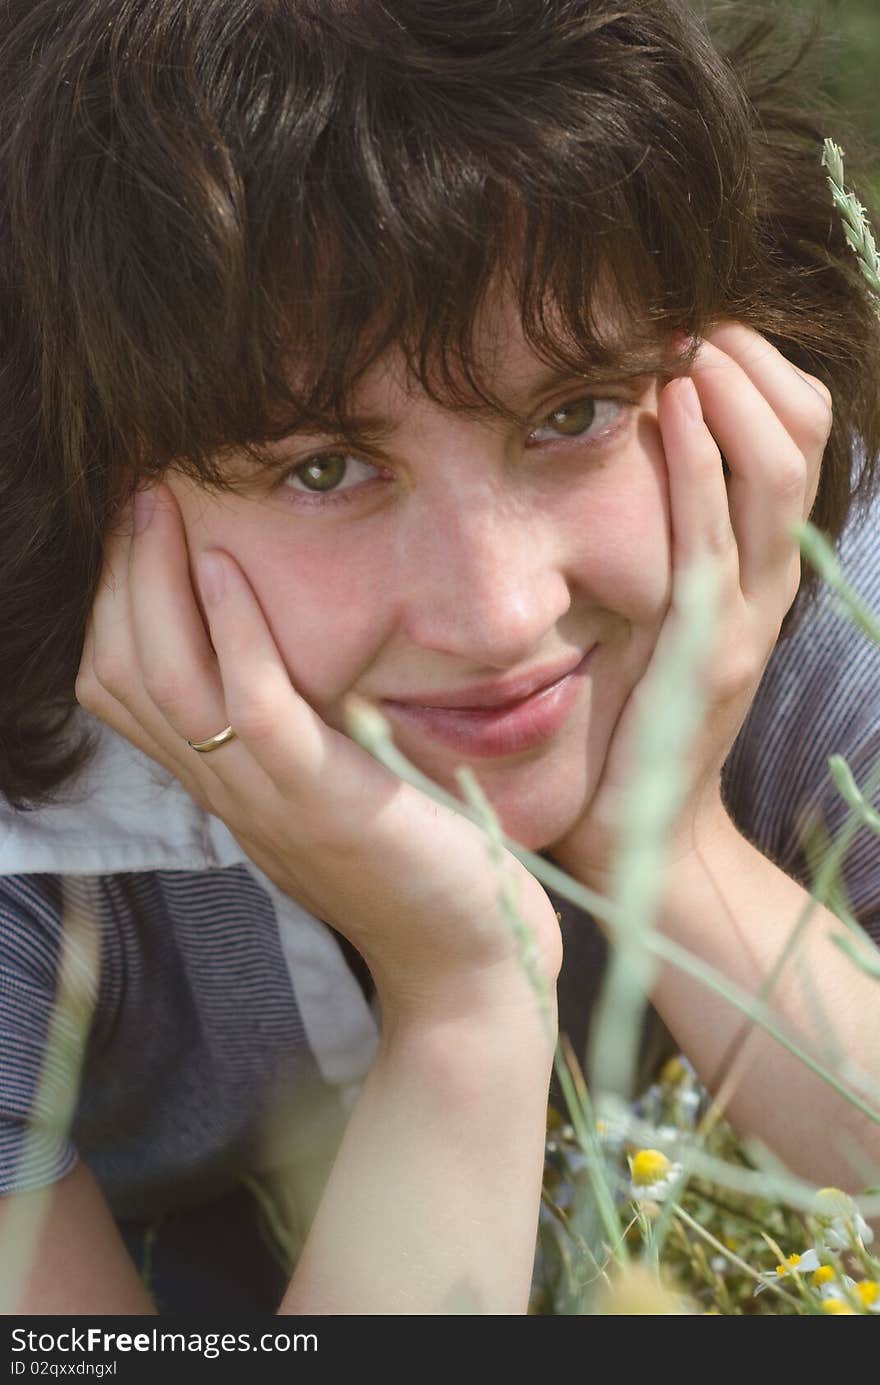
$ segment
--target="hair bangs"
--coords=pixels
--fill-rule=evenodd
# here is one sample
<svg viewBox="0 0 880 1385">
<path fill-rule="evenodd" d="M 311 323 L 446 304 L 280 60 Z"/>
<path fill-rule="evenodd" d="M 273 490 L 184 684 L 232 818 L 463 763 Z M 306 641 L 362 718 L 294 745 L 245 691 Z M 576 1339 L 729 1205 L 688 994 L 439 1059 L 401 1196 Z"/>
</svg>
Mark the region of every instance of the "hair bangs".
<svg viewBox="0 0 880 1385">
<path fill-rule="evenodd" d="M 210 453 L 274 439 L 298 430 L 344 434 L 350 431 L 350 400 L 366 372 L 391 348 L 401 351 L 411 378 L 436 401 L 454 408 L 487 405 L 505 413 L 504 401 L 491 393 L 478 349 L 478 325 L 487 302 L 501 286 L 518 300 L 526 339 L 541 358 L 601 382 L 656 372 L 673 328 L 700 335 L 724 306 L 753 249 L 747 133 L 736 88 L 713 96 L 709 84 L 661 69 L 640 28 L 632 27 L 630 65 L 618 61 L 628 42 L 623 19 L 612 16 L 602 31 L 594 25 L 580 65 L 566 54 L 570 90 L 556 113 L 548 105 L 546 72 L 535 75 L 532 92 L 517 66 L 505 89 L 501 58 L 498 83 L 481 76 L 479 122 L 462 94 L 462 67 L 411 70 L 373 50 L 345 68 L 321 119 L 313 110 L 308 132 L 285 118 L 285 92 L 274 93 L 272 129 L 240 123 L 235 169 L 224 181 L 242 188 L 242 216 L 229 219 L 227 197 L 208 196 L 205 209 L 223 208 L 223 234 L 237 240 L 222 261 L 248 288 L 240 295 L 228 282 L 217 297 L 240 304 L 228 323 L 231 347 L 246 342 L 248 355 L 218 377 L 206 436 L 194 425 L 174 460 L 210 482 Z M 619 83 L 614 89 L 602 64 L 603 42 L 614 45 Z M 655 102 L 635 101 L 632 85 L 652 79 L 657 89 Z M 698 100 L 719 116 L 695 124 L 689 111 Z M 217 347 L 212 334 L 191 344 L 194 356 Z M 694 150 L 695 129 L 705 147 Z M 582 128 L 571 114 L 583 110 Z"/>
</svg>

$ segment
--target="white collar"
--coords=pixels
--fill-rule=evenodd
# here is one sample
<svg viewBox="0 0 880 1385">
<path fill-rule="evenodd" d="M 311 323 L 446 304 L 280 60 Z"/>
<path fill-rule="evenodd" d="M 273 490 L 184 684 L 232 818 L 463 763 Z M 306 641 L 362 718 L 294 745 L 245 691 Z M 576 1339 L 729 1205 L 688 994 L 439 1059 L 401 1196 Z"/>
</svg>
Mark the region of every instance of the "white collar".
<svg viewBox="0 0 880 1385">
<path fill-rule="evenodd" d="M 77 709 L 70 727 L 77 735 L 87 728 L 97 733 L 97 752 L 64 788 L 63 800 L 29 812 L 16 812 L 0 797 L 0 875 L 39 873 L 86 876 L 165 870 L 198 871 L 244 864 L 271 898 L 298 1005 L 314 1055 L 326 1079 L 350 1091 L 350 1100 L 373 1058 L 377 1040 L 377 1023 L 330 930 L 274 884 L 248 857 L 223 822 L 198 808 L 180 784 L 122 737 L 82 709 Z"/>
<path fill-rule="evenodd" d="M 60 801 L 30 812 L 15 812 L 0 799 L 0 874 L 47 872 L 66 874 L 106 874 L 165 869 L 200 870 L 248 862 L 248 858 L 224 824 L 195 805 L 180 783 L 105 724 L 78 708 L 70 727 L 78 735 L 87 728 L 98 735 L 96 754 L 65 787 Z"/>
</svg>

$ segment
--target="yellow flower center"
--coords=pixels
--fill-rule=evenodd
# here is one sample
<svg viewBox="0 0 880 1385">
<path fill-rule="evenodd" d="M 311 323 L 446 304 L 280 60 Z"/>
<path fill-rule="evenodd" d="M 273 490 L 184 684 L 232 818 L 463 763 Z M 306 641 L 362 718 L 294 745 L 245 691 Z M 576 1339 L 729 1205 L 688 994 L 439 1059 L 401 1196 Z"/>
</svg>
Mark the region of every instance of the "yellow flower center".
<svg viewBox="0 0 880 1385">
<path fill-rule="evenodd" d="M 650 1149 L 645 1149 L 637 1152 L 631 1161 L 632 1182 L 639 1186 L 650 1185 L 667 1176 L 671 1167 L 669 1159 L 661 1151 Z"/>
<path fill-rule="evenodd" d="M 796 1268 L 799 1264 L 801 1260 L 800 1254 L 791 1254 L 781 1265 L 776 1266 L 776 1271 L 777 1275 L 783 1275 Z"/>
<path fill-rule="evenodd" d="M 841 1299 L 835 1298 L 828 1298 L 823 1303 L 822 1308 L 824 1313 L 836 1315 L 856 1315 L 855 1310 Z"/>
<path fill-rule="evenodd" d="M 833 1267 L 829 1265 L 823 1265 L 816 1269 L 811 1278 L 811 1282 L 814 1287 L 820 1287 L 835 1278 L 835 1271 Z"/>
<path fill-rule="evenodd" d="M 869 1280 L 865 1280 L 858 1283 L 854 1286 L 854 1291 L 863 1306 L 867 1307 L 877 1302 L 880 1295 L 880 1286 L 877 1281 Z"/>
<path fill-rule="evenodd" d="M 665 1084 L 672 1085 L 676 1085 L 684 1081 L 688 1074 L 680 1059 L 676 1057 L 672 1057 L 666 1061 L 660 1072 L 660 1081 Z"/>
</svg>

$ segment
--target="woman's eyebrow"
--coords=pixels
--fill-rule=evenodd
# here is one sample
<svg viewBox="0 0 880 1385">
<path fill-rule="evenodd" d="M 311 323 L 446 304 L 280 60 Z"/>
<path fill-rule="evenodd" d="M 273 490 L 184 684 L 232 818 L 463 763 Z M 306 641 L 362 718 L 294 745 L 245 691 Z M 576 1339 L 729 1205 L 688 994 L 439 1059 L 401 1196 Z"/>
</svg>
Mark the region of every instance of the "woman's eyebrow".
<svg viewBox="0 0 880 1385">
<path fill-rule="evenodd" d="M 330 443 L 346 443 L 379 446 L 388 441 L 397 430 L 398 425 L 390 422 L 383 415 L 353 415 L 349 414 L 335 426 L 330 421 L 325 429 L 309 423 L 295 424 L 281 435 L 263 445 L 263 450 L 268 454 L 282 451 L 292 443 L 298 447 L 324 446 Z"/>
<path fill-rule="evenodd" d="M 647 386 L 654 373 L 643 369 L 598 372 L 573 368 L 551 368 L 515 389 L 507 391 L 504 409 L 487 401 L 462 406 L 461 412 L 476 418 L 484 418 L 489 421 L 505 417 L 505 412 L 523 425 L 528 422 L 538 402 L 564 388 L 573 392 L 572 398 L 578 390 L 598 397 L 603 389 L 627 384 Z"/>
<path fill-rule="evenodd" d="M 557 389 L 566 386 L 595 393 L 614 383 L 646 383 L 650 377 L 649 372 L 641 371 L 637 374 L 621 370 L 619 377 L 612 372 L 598 373 L 551 367 L 514 388 L 505 391 L 505 398 L 495 402 L 488 400 L 459 401 L 446 406 L 455 414 L 489 422 L 512 419 L 525 426 L 538 400 Z M 376 412 L 348 412 L 338 428 L 331 428 L 326 431 L 305 426 L 293 429 L 283 441 L 307 446 L 312 443 L 317 446 L 335 441 L 366 447 L 379 448 L 390 442 L 405 422 L 405 403 L 395 418 Z"/>
</svg>

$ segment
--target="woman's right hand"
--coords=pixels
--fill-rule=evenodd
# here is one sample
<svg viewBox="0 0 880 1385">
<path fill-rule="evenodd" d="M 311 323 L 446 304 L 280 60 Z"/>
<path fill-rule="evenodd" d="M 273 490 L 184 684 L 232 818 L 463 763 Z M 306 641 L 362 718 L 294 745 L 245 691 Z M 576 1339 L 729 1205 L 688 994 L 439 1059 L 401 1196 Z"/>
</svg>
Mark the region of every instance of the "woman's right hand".
<svg viewBox="0 0 880 1385">
<path fill-rule="evenodd" d="M 170 487 L 158 485 L 151 519 L 138 534 L 127 521 L 107 541 L 103 571 L 88 626 L 76 687 L 78 702 L 176 777 L 196 803 L 222 820 L 251 860 L 283 891 L 348 937 L 367 960 L 383 1003 L 418 1011 L 480 1008 L 492 998 L 523 994 L 524 979 L 512 931 L 500 908 L 501 882 L 482 830 L 390 773 L 355 742 L 326 724 L 295 690 L 256 598 L 242 570 L 228 553 L 211 552 L 222 576 L 222 593 L 213 597 L 202 575 L 200 589 L 208 630 L 193 589 L 183 518 Z M 503 868 L 516 882 L 521 916 L 535 934 L 540 964 L 552 988 L 562 957 L 556 913 L 539 882 L 508 852 Z M 231 725 L 237 738 L 207 754 L 196 753 L 187 743 Z"/>
</svg>

